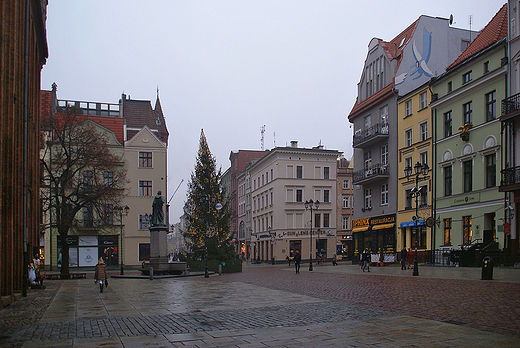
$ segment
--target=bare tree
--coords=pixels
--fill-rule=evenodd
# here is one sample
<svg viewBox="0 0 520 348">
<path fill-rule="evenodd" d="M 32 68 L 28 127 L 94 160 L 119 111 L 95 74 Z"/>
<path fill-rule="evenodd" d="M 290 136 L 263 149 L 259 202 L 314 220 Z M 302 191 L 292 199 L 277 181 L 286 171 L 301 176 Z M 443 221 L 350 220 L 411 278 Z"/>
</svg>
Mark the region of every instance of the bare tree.
<svg viewBox="0 0 520 348">
<path fill-rule="evenodd" d="M 46 124 L 41 160 L 43 189 L 41 196 L 43 214 L 48 213 L 52 217 L 49 221 L 49 228 L 56 229 L 61 239 L 61 274 L 69 274 L 69 270 L 67 237 L 71 228 L 78 220 L 79 212 L 83 210 L 83 219 L 91 222 L 98 221 L 111 223 L 113 206 L 120 205 L 124 192 L 124 188 L 126 181 L 126 172 L 123 165 L 123 152 L 117 153 L 117 148 L 122 146 L 109 141 L 110 131 L 82 114 L 80 109 L 67 107 L 64 113 L 55 114 L 54 120 Z"/>
</svg>

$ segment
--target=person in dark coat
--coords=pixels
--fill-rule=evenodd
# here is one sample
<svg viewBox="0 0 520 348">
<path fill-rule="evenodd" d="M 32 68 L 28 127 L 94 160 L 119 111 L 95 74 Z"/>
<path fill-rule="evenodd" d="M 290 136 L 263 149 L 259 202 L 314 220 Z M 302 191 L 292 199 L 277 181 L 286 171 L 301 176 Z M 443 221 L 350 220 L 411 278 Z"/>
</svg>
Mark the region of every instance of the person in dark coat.
<svg viewBox="0 0 520 348">
<path fill-rule="evenodd" d="M 98 264 L 96 265 L 95 272 L 95 281 L 99 283 L 100 289 L 100 293 L 104 292 L 103 291 L 103 288 L 106 283 L 107 278 L 106 267 L 104 262 L 102 258 L 99 258 Z"/>
<path fill-rule="evenodd" d="M 362 265 L 363 271 L 364 273 L 365 271 L 365 267 L 369 273 L 370 271 L 369 267 L 370 259 L 370 254 L 369 254 L 367 249 L 364 249 L 362 255 L 362 259 L 363 267 Z"/>
<path fill-rule="evenodd" d="M 403 246 L 402 250 L 401 251 L 400 258 L 401 256 L 401 270 L 406 270 L 406 264 L 407 252 L 405 247 Z"/>
<path fill-rule="evenodd" d="M 295 251 L 294 260 L 296 272 L 297 274 L 300 273 L 300 270 L 301 256 L 298 249 Z"/>
</svg>

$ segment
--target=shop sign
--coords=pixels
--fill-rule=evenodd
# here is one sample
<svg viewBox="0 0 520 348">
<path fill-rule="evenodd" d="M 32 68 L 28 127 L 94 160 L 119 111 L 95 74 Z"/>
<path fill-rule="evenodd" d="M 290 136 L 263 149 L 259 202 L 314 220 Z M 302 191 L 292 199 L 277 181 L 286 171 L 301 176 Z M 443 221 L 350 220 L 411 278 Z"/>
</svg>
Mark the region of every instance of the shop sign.
<svg viewBox="0 0 520 348">
<path fill-rule="evenodd" d="M 370 218 L 361 218 L 363 219 L 359 219 L 353 220 L 353 227 L 355 227 L 368 226 Z"/>
<path fill-rule="evenodd" d="M 453 204 L 457 205 L 468 204 L 478 202 L 480 201 L 479 197 L 479 193 L 472 193 L 474 194 L 470 194 L 463 196 L 454 198 L 453 200 Z"/>
<path fill-rule="evenodd" d="M 504 233 L 505 235 L 509 235 L 511 232 L 511 224 L 509 223 L 504 223 L 503 225 L 504 229 Z"/>
</svg>

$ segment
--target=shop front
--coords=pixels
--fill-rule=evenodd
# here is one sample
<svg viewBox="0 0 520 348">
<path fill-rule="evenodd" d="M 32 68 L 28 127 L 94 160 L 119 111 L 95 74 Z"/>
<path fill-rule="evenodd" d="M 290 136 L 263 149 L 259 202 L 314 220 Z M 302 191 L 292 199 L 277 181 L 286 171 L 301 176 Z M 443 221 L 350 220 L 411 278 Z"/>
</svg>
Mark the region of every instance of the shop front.
<svg viewBox="0 0 520 348">
<path fill-rule="evenodd" d="M 67 242 L 69 249 L 69 255 L 68 257 L 69 267 L 86 267 L 90 266 L 94 267 L 98 262 L 98 258 L 102 258 L 107 266 L 117 266 L 119 261 L 118 242 L 118 235 L 101 235 L 97 236 L 67 236 Z M 61 253 L 61 238 L 58 234 L 57 239 L 57 261 L 58 267 L 61 267 L 63 261 Z"/>
<path fill-rule="evenodd" d="M 382 260 L 385 262 L 395 262 L 396 252 L 396 228 L 395 224 L 396 214 L 388 215 L 369 218 L 365 218 L 354 220 L 352 229 L 354 242 L 354 257 L 353 262 L 358 263 L 360 254 L 366 249 L 372 256 L 372 261 L 376 262 Z M 383 259 L 381 259 L 381 252 L 383 255 Z"/>
</svg>

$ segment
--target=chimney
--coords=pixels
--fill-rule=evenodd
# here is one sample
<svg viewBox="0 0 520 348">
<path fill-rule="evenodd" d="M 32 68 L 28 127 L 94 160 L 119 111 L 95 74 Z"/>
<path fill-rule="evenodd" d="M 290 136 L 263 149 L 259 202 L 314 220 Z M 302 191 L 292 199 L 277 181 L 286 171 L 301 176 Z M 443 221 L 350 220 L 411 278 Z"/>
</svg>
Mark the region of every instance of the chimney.
<svg viewBox="0 0 520 348">
<path fill-rule="evenodd" d="M 293 141 L 295 140 L 291 141 L 291 147 L 293 148 L 297 148 L 298 146 L 298 141 Z"/>
</svg>

